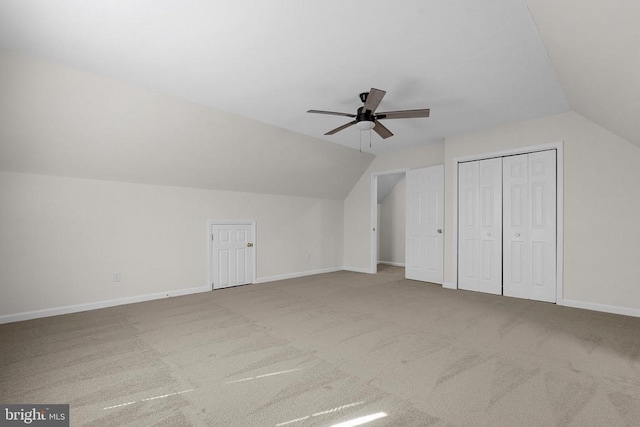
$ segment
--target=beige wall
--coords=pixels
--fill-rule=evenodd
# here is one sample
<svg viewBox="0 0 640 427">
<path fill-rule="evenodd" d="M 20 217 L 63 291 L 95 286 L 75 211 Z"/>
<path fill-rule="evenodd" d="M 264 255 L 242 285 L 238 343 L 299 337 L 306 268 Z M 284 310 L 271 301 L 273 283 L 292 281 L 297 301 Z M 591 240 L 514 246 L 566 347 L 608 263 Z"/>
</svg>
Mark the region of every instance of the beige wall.
<svg viewBox="0 0 640 427">
<path fill-rule="evenodd" d="M 207 244 L 207 220 L 253 219 L 257 221 L 257 280 L 275 276 L 341 267 L 343 244 L 343 201 L 206 190 L 2 172 L 0 176 L 0 317 L 18 313 L 119 299 L 164 292 L 185 290 L 208 285 Z M 112 282 L 115 271 L 122 273 L 122 282 Z"/>
<path fill-rule="evenodd" d="M 453 158 L 527 146 L 564 141 L 564 299 L 569 302 L 589 304 L 591 308 L 618 307 L 640 310 L 640 266 L 636 241 L 640 241 L 639 213 L 640 149 L 575 113 L 567 113 L 449 138 L 444 143 L 378 156 L 353 188 L 344 201 L 194 189 L 4 172 L 0 174 L 0 288 L 0 316 L 31 311 L 207 286 L 207 221 L 211 219 L 257 219 L 257 279 L 344 267 L 365 271 L 370 270 L 371 238 L 371 173 L 445 164 L 445 282 L 452 281 Z M 114 271 L 122 272 L 122 282 L 111 282 Z"/>
<path fill-rule="evenodd" d="M 375 159 L 358 181 L 344 201 L 344 262 L 345 268 L 357 271 L 371 271 L 371 266 L 371 177 L 372 173 L 390 171 L 407 168 L 411 169 L 442 164 L 444 157 L 444 144 L 434 144 L 412 149 L 380 155 Z"/>
<path fill-rule="evenodd" d="M 405 216 L 406 208 L 405 203 L 406 179 L 402 178 L 380 204 L 379 223 L 379 231 L 380 231 L 378 244 L 380 253 L 379 261 L 405 265 Z"/>
<path fill-rule="evenodd" d="M 445 163 L 445 284 L 453 281 L 452 251 L 453 247 L 452 232 L 455 222 L 453 215 L 453 160 L 456 158 L 538 145 L 563 142 L 564 152 L 564 286 L 563 303 L 580 307 L 638 315 L 640 311 L 640 265 L 637 244 L 640 239 L 640 228 L 637 219 L 640 215 L 640 189 L 640 149 L 575 112 L 571 112 L 447 138 L 444 144 L 424 147 L 378 156 L 360 179 L 344 202 L 344 264 L 346 268 L 361 271 L 370 271 L 371 236 L 370 211 L 370 185 L 372 173 L 440 164 Z"/>
<path fill-rule="evenodd" d="M 452 281 L 452 229 L 454 225 L 453 210 L 453 158 L 520 147 L 564 141 L 564 298 L 568 303 L 589 304 L 591 308 L 621 307 L 636 310 L 640 309 L 640 264 L 638 260 L 640 233 L 638 222 L 640 215 L 640 149 L 576 113 L 572 112 L 449 138 L 445 141 L 445 282 Z"/>
</svg>

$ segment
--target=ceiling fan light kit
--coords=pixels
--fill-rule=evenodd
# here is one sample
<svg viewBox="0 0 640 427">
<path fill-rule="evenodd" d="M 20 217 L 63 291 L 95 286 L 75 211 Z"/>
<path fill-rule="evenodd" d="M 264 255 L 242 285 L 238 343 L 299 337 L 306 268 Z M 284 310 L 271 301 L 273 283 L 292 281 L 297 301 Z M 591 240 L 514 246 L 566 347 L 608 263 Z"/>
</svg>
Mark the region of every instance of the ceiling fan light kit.
<svg viewBox="0 0 640 427">
<path fill-rule="evenodd" d="M 386 128 L 379 120 L 386 119 L 414 118 L 428 118 L 430 114 L 430 109 L 424 109 L 406 110 L 375 113 L 376 110 L 386 93 L 386 91 L 380 90 L 375 88 L 371 88 L 370 92 L 364 92 L 359 94 L 359 98 L 365 104 L 361 107 L 359 107 L 356 114 L 319 110 L 309 110 L 306 112 L 310 113 L 343 116 L 353 118 L 354 120 L 328 132 L 324 135 L 332 135 L 354 125 L 361 130 L 369 130 L 373 129 L 378 135 L 384 139 L 391 137 L 394 134 Z"/>
<path fill-rule="evenodd" d="M 374 121 L 368 121 L 364 120 L 366 121 L 361 121 L 356 123 L 355 126 L 362 131 L 374 129 L 375 125 Z"/>
</svg>

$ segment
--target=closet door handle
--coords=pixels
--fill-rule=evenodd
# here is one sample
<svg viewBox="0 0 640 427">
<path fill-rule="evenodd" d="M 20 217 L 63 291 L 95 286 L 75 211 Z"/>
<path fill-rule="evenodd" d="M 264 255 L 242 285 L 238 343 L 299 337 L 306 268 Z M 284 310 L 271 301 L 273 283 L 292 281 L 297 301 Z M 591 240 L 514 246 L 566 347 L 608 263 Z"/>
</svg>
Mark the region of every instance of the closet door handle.
<svg viewBox="0 0 640 427">
<path fill-rule="evenodd" d="M 437 232 L 438 233 L 442 233 L 442 229 L 438 229 Z"/>
<path fill-rule="evenodd" d="M 516 237 L 520 237 L 520 233 L 516 233 L 515 236 Z"/>
</svg>

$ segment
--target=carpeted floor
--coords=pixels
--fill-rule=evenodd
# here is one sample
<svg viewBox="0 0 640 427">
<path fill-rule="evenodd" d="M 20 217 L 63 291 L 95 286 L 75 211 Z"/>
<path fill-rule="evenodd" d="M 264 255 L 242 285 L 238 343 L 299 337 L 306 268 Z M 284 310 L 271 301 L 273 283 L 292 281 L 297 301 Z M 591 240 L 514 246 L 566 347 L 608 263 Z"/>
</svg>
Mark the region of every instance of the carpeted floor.
<svg viewBox="0 0 640 427">
<path fill-rule="evenodd" d="M 340 272 L 243 287 L 5 325 L 0 325 L 0 403 L 70 403 L 72 425 L 105 426 L 127 425 L 196 426 L 326 426 L 368 415 L 376 419 L 365 426 L 640 426 L 640 319 L 567 308 L 549 304 L 440 288 L 432 284 L 403 280 L 403 269 L 383 266 L 377 275 Z"/>
</svg>

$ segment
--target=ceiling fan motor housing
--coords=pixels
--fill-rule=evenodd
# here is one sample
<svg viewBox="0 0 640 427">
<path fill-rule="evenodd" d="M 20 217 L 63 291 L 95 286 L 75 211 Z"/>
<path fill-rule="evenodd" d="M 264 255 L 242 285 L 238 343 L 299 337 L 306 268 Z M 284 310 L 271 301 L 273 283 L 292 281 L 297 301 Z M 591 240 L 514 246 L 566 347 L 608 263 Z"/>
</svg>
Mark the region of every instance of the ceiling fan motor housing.
<svg viewBox="0 0 640 427">
<path fill-rule="evenodd" d="M 357 111 L 356 119 L 356 122 L 367 121 L 374 122 L 375 120 L 375 116 L 372 112 L 368 110 L 364 110 L 364 107 L 359 107 Z"/>
</svg>

